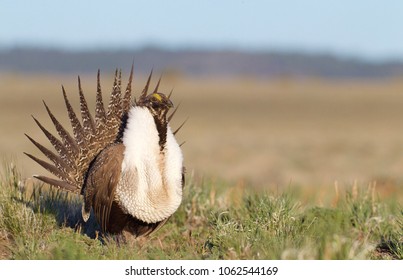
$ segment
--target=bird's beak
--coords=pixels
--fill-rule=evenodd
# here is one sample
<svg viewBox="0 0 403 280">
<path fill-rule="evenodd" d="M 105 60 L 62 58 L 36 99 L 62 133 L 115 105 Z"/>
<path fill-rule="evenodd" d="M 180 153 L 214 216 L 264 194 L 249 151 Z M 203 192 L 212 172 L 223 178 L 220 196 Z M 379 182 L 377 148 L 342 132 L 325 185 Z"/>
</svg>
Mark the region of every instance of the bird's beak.
<svg viewBox="0 0 403 280">
<path fill-rule="evenodd" d="M 173 102 L 169 99 L 168 98 L 166 102 L 168 107 L 169 108 L 173 108 L 174 106 Z"/>
</svg>

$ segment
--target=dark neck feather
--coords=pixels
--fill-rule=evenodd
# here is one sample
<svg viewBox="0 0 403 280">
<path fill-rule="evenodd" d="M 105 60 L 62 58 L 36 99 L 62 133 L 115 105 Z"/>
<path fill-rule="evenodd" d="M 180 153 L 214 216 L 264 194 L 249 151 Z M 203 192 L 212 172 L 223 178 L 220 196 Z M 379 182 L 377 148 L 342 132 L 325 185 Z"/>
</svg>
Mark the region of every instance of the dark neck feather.
<svg viewBox="0 0 403 280">
<path fill-rule="evenodd" d="M 124 112 L 121 119 L 121 123 L 119 129 L 119 131 L 115 140 L 116 143 L 122 143 L 123 139 L 123 134 L 125 129 L 127 125 L 128 116 L 128 112 Z"/>
<path fill-rule="evenodd" d="M 167 134 L 167 130 L 168 122 L 166 116 L 167 110 L 162 110 L 157 113 L 152 113 L 156 126 L 158 133 L 159 137 L 159 141 L 160 151 L 163 151 L 165 147 Z"/>
</svg>

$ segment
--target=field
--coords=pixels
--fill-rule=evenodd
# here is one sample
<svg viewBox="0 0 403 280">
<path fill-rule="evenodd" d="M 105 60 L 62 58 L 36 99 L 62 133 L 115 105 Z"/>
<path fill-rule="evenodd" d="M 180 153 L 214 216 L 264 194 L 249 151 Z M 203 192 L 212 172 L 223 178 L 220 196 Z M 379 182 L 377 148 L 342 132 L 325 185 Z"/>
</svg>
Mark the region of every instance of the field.
<svg viewBox="0 0 403 280">
<path fill-rule="evenodd" d="M 0 213 L 0 258 L 24 259 L 83 258 L 130 258 L 253 259 L 403 259 L 402 231 L 403 175 L 403 81 L 398 79 L 390 80 L 325 80 L 287 77 L 270 80 L 260 80 L 252 77 L 222 78 L 191 78 L 168 74 L 163 76 L 162 90 L 168 92 L 174 87 L 173 103 L 181 104 L 172 126 L 176 127 L 189 116 L 188 121 L 178 135 L 179 142 L 186 141 L 183 147 L 188 181 L 183 205 L 167 225 L 149 239 L 130 242 L 124 248 L 112 240 L 100 237 L 94 240 L 97 225 L 77 225 L 80 203 L 78 198 L 45 189 L 39 194 L 37 183 L 29 176 L 45 172 L 22 155 L 23 151 L 39 155 L 34 146 L 23 136 L 24 132 L 46 144 L 45 138 L 32 120 L 31 114 L 51 128 L 42 100 L 66 123 L 67 117 L 63 107 L 60 85 L 64 85 L 74 104 L 78 105 L 76 79 L 71 75 L 28 76 L 4 73 L 0 77 L 0 153 L 4 163 L 1 182 Z M 94 101 L 95 74 L 81 76 L 84 90 L 91 105 Z M 104 72 L 102 81 L 104 97 L 111 88 L 112 72 Z M 144 77 L 138 77 L 135 82 L 135 93 L 140 92 L 144 83 Z"/>
</svg>

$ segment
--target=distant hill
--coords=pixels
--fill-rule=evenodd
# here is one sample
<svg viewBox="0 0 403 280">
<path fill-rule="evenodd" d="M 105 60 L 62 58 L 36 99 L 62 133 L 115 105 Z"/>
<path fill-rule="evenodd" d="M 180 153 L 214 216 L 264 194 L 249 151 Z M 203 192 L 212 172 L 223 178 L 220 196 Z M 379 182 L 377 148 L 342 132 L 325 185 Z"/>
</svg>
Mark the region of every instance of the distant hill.
<svg viewBox="0 0 403 280">
<path fill-rule="evenodd" d="M 134 60 L 137 72 L 149 72 L 152 67 L 159 71 L 173 71 L 188 75 L 224 75 L 228 76 L 239 75 L 245 75 L 265 77 L 282 76 L 315 76 L 331 78 L 379 78 L 397 76 L 403 76 L 403 62 L 372 63 L 356 59 L 347 59 L 329 55 L 314 55 L 299 53 L 273 52 L 255 52 L 190 50 L 182 50 L 174 51 L 155 48 L 146 48 L 138 50 L 104 51 L 66 51 L 51 49 L 16 48 L 7 50 L 0 50 L 0 72 L 8 71 L 21 72 L 39 72 L 43 73 L 56 72 L 71 72 L 78 73 L 89 72 L 93 73 L 94 69 L 129 68 Z"/>
</svg>

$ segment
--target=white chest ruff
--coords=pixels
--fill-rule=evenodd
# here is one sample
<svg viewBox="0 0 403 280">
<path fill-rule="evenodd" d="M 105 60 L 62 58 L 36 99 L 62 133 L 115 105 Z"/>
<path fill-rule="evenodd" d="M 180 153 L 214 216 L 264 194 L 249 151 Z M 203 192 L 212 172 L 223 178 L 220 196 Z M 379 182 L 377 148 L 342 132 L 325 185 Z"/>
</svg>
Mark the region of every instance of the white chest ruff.
<svg viewBox="0 0 403 280">
<path fill-rule="evenodd" d="M 147 223 L 152 223 L 161 221 L 169 217 L 176 211 L 180 204 L 182 199 L 182 172 L 183 158 L 181 150 L 171 130 L 168 125 L 166 143 L 163 153 L 160 152 L 159 141 L 159 137 L 154 120 L 148 109 L 140 107 L 133 107 L 129 113 L 127 126 L 124 132 L 123 141 L 125 148 L 124 158 L 122 164 L 122 168 L 121 179 L 117 187 L 116 194 L 116 199 L 125 212 Z"/>
</svg>

